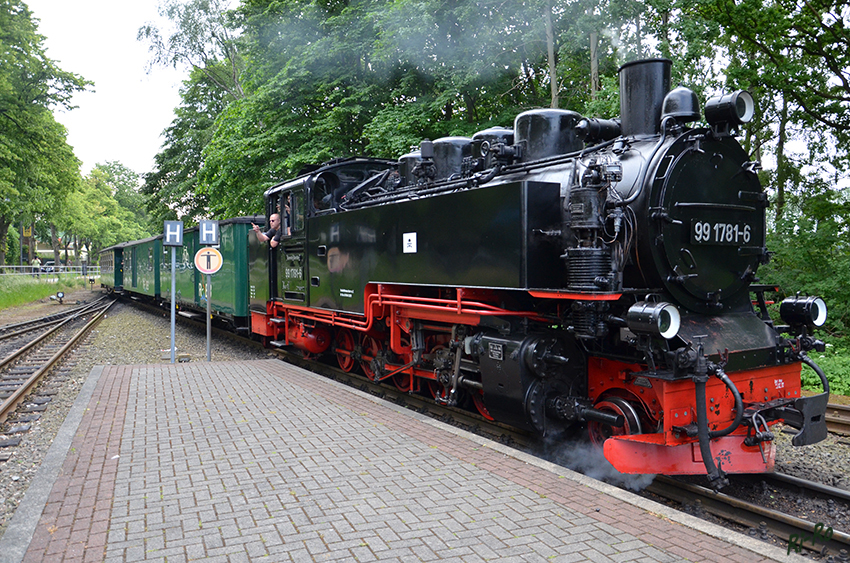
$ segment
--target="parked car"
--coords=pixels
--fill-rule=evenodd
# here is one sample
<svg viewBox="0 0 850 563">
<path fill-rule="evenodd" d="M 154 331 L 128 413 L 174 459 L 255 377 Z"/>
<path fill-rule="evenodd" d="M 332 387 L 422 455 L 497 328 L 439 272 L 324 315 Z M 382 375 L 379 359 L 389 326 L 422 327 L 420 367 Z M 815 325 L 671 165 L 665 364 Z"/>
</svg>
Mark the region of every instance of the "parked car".
<svg viewBox="0 0 850 563">
<path fill-rule="evenodd" d="M 41 267 L 41 272 L 46 273 L 51 273 L 55 271 L 56 270 L 55 265 L 55 261 L 51 260 L 45 262 L 44 263 Z"/>
</svg>

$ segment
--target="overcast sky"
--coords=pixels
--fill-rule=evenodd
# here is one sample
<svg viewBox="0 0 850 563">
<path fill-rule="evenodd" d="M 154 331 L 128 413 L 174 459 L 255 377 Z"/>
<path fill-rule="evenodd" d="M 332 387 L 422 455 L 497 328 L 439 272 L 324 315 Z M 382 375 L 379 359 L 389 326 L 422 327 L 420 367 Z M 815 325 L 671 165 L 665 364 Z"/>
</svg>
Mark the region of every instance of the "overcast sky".
<svg viewBox="0 0 850 563">
<path fill-rule="evenodd" d="M 158 0 L 135 0 L 131 2 L 111 0 L 24 0 L 39 21 L 38 30 L 46 39 L 47 54 L 62 70 L 72 72 L 94 82 L 93 91 L 76 95 L 73 101 L 77 108 L 70 111 L 56 110 L 53 115 L 68 129 L 68 142 L 82 163 L 82 173 L 87 175 L 96 164 L 117 160 L 140 175 L 150 171 L 163 140 L 160 135 L 173 119 L 173 110 L 179 103 L 179 87 L 187 71 L 158 67 L 147 73 L 146 68 L 149 57 L 146 44 L 136 40 L 137 30 L 148 21 L 160 21 L 157 12 Z"/>
</svg>

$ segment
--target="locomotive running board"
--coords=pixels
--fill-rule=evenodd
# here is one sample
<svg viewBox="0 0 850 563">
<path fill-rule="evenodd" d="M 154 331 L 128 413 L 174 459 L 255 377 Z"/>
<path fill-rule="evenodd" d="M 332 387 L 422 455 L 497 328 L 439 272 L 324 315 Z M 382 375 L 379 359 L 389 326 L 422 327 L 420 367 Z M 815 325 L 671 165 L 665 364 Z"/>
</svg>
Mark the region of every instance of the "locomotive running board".
<svg viewBox="0 0 850 563">
<path fill-rule="evenodd" d="M 705 468 L 698 441 L 672 446 L 663 444 L 664 434 L 643 434 L 636 435 L 611 437 L 604 442 L 604 455 L 617 471 L 627 474 L 655 474 L 686 475 L 705 474 Z M 772 442 L 763 442 L 764 457 L 757 446 L 749 447 L 743 445 L 744 436 L 734 435 L 710 440 L 711 453 L 718 466 L 726 473 L 762 473 L 772 471 L 775 461 L 775 448 Z"/>
</svg>

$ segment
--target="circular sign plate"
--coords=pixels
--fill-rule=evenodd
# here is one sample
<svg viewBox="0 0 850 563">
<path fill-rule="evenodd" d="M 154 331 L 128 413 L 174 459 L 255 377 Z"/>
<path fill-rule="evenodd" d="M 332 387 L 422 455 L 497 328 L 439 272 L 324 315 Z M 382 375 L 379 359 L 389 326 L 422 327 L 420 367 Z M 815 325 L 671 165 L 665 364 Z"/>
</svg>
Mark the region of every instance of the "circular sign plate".
<svg viewBox="0 0 850 563">
<path fill-rule="evenodd" d="M 216 249 L 208 246 L 197 251 L 194 258 L 194 264 L 199 271 L 204 274 L 213 274 L 219 271 L 223 263 L 223 258 L 220 252 Z"/>
</svg>

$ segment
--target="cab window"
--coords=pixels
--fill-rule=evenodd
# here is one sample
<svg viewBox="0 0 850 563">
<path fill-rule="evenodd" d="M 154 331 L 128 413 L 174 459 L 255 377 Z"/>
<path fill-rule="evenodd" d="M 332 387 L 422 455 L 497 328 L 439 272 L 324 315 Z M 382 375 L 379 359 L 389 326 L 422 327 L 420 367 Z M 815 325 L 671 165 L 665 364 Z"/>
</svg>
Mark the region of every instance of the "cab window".
<svg viewBox="0 0 850 563">
<path fill-rule="evenodd" d="M 312 209 L 315 212 L 325 211 L 334 208 L 340 195 L 340 184 L 338 176 L 330 172 L 325 172 L 317 176 L 310 190 Z"/>
<path fill-rule="evenodd" d="M 300 192 L 294 192 L 288 191 L 281 194 L 278 207 L 281 217 L 281 227 L 283 230 L 281 237 L 291 236 L 302 231 L 304 219 L 303 212 L 303 204 Z"/>
</svg>

